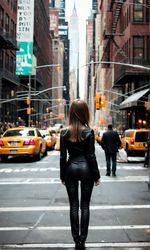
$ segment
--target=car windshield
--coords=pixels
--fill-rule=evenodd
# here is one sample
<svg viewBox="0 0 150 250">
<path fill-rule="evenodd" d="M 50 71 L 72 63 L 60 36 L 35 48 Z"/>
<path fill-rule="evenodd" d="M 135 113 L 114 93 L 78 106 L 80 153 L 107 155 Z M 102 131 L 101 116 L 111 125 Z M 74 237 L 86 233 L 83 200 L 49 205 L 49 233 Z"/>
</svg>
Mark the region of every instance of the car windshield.
<svg viewBox="0 0 150 250">
<path fill-rule="evenodd" d="M 148 132 L 137 132 L 136 134 L 135 141 L 138 142 L 146 142 L 146 140 L 147 142 Z"/>
<path fill-rule="evenodd" d="M 15 130 L 10 130 L 6 131 L 4 135 L 2 136 L 5 137 L 20 136 L 35 136 L 35 134 L 34 130 L 30 130 L 22 129 L 19 130 L 19 129 Z"/>
</svg>

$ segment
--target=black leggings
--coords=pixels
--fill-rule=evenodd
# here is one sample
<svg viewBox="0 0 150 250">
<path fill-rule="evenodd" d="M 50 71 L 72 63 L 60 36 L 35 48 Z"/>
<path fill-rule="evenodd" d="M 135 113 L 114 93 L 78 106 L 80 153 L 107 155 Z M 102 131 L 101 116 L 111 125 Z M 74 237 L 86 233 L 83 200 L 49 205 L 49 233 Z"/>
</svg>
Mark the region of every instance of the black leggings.
<svg viewBox="0 0 150 250">
<path fill-rule="evenodd" d="M 90 213 L 89 209 L 90 201 L 94 183 L 92 176 L 91 178 L 91 173 L 88 166 L 86 162 L 80 162 L 72 162 L 69 167 L 68 180 L 65 182 L 70 204 L 70 218 L 72 235 L 75 242 L 79 240 L 84 241 L 86 240 L 88 232 L 89 221 Z M 81 220 L 79 224 L 79 220 L 79 205 L 80 205 L 81 213 Z M 80 203 L 79 202 L 79 196 L 80 198 Z M 81 195 L 79 194 L 80 192 L 81 190 Z M 80 190 L 79 187 L 79 183 L 80 185 Z"/>
</svg>

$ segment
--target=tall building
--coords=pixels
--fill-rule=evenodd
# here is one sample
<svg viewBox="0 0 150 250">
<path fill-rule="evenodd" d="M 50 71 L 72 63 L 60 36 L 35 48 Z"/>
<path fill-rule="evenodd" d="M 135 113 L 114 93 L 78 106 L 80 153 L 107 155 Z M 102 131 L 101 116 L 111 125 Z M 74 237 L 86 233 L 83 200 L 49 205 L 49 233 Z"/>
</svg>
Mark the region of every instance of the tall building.
<svg viewBox="0 0 150 250">
<path fill-rule="evenodd" d="M 49 65 L 52 64 L 52 40 L 49 31 L 49 0 L 40 0 L 42 1 L 35 0 L 34 5 L 34 25 L 33 48 L 33 56 L 34 60 L 33 64 L 33 68 L 37 66 Z M 52 87 L 52 67 L 43 67 L 37 69 L 32 73 L 31 80 L 31 91 L 42 91 Z M 46 122 L 47 118 L 45 114 L 48 103 L 40 101 L 40 99 L 51 99 L 51 95 L 52 95 L 51 91 L 46 91 L 38 96 L 39 101 L 31 101 L 31 107 L 33 107 L 34 111 L 31 115 L 31 123 L 36 124 L 38 121 L 39 126 L 43 126 Z M 20 76 L 20 82 L 19 91 L 28 91 L 29 76 Z M 26 110 L 21 110 L 26 106 L 26 101 L 19 103 L 21 112 L 19 114 L 26 122 L 28 125 L 28 116 Z"/>
<path fill-rule="evenodd" d="M 51 5 L 59 10 L 59 25 L 58 29 L 59 31 L 58 33 L 61 40 L 63 41 L 64 45 L 64 54 L 63 71 L 63 80 L 64 90 L 63 97 L 66 101 L 67 104 L 65 105 L 69 104 L 70 99 L 69 94 L 69 47 L 68 30 L 68 22 L 65 21 L 65 0 L 55 0 L 53 1 L 51 0 Z M 68 107 L 66 110 L 67 113 L 68 109 Z"/>
<path fill-rule="evenodd" d="M 117 128 L 121 130 L 121 127 L 129 128 L 148 127 L 149 126 L 149 110 L 146 110 L 145 103 L 148 99 L 150 80 L 150 74 L 148 69 L 150 66 L 150 17 L 149 0 L 138 1 L 132 0 L 130 2 L 126 1 L 119 1 L 117 2 L 113 0 L 106 2 L 105 0 L 101 0 L 99 4 L 99 10 L 101 14 L 101 22 L 102 26 L 101 35 L 101 44 L 103 44 L 103 52 L 100 59 L 108 63 L 102 65 L 105 69 L 105 82 L 104 89 L 109 104 L 109 109 L 112 117 L 112 121 Z M 110 62 L 114 62 L 114 64 L 108 64 Z"/>
<path fill-rule="evenodd" d="M 2 100 L 0 103 L 0 122 L 15 122 L 17 119 L 17 101 L 10 101 L 10 99 L 13 99 L 17 90 L 17 88 L 19 84 L 19 79 L 15 74 L 15 54 L 16 50 L 18 50 L 16 39 L 16 33 L 17 11 L 17 3 L 15 0 L 13 1 L 9 1 L 1 0 L 0 3 L 0 99 Z"/>
<path fill-rule="evenodd" d="M 50 116 L 50 124 L 51 126 L 57 123 L 61 123 L 63 118 L 65 114 L 65 110 L 63 96 L 63 87 L 62 89 L 63 83 L 63 71 L 64 51 L 64 45 L 59 36 L 58 33 L 59 17 L 58 19 L 59 10 L 56 8 L 52 8 L 52 6 L 49 10 L 50 18 L 50 31 L 52 35 L 52 40 L 53 44 L 52 48 L 53 58 L 53 64 L 60 65 L 62 66 L 54 67 L 52 73 L 52 87 L 54 88 L 52 92 L 52 100 L 51 102 L 52 106 L 48 109 Z"/>
<path fill-rule="evenodd" d="M 28 121 L 29 115 L 27 114 L 27 110 L 28 106 L 26 102 L 26 98 L 29 91 L 29 84 L 32 91 L 37 91 L 44 90 L 51 87 L 52 73 L 50 68 L 42 68 L 38 69 L 32 73 L 31 78 L 31 86 L 29 83 L 29 75 L 22 75 L 16 76 L 16 50 L 19 51 L 19 47 L 16 42 L 16 35 L 17 13 L 18 5 L 16 0 L 10 1 L 1 0 L 0 3 L 0 99 L 4 100 L 0 104 L 0 121 L 5 122 L 16 122 L 21 120 L 24 121 L 25 125 L 28 125 Z M 36 62 L 33 66 L 42 65 L 47 65 L 52 64 L 52 51 L 51 44 L 52 46 L 51 38 L 49 32 L 49 17 L 48 12 L 49 0 L 40 0 L 42 1 L 34 0 L 34 26 L 33 49 L 33 61 Z M 42 102 L 42 98 L 50 99 L 52 93 L 46 92 L 38 96 L 37 101 L 33 101 L 31 97 L 31 106 L 35 111 L 30 115 L 32 123 L 35 125 L 37 121 L 42 127 L 44 120 L 44 115 L 42 115 L 45 111 L 46 102 Z M 25 4 L 28 5 L 30 1 L 25 0 L 21 3 L 24 3 L 24 8 L 21 9 L 24 16 L 24 20 L 22 26 L 28 25 L 28 21 L 26 17 L 27 11 Z"/>
<path fill-rule="evenodd" d="M 79 68 L 79 28 L 78 17 L 76 8 L 75 4 L 75 0 L 74 2 L 74 6 L 71 17 L 70 18 L 69 27 L 69 31 L 70 49 L 70 76 L 72 80 L 72 81 L 69 82 L 71 83 L 70 90 L 70 95 L 71 100 L 74 99 L 79 98 L 79 74 L 78 76 Z M 74 77 L 73 76 L 74 74 Z M 73 80 L 74 79 L 74 82 Z"/>
</svg>

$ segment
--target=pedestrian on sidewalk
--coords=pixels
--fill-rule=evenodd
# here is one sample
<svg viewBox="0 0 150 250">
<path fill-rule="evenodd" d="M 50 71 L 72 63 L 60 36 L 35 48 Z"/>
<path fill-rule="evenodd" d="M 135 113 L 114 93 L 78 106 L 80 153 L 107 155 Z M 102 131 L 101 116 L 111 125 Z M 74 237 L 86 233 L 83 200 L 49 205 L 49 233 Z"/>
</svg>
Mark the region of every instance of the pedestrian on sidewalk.
<svg viewBox="0 0 150 250">
<path fill-rule="evenodd" d="M 65 129 L 61 130 L 60 137 L 60 178 L 62 182 L 65 186 L 67 191 L 70 205 L 70 216 L 71 230 L 72 234 L 75 244 L 75 249 L 85 249 L 85 242 L 88 234 L 88 230 L 90 213 L 89 208 L 91 196 L 94 184 L 95 183 L 96 187 L 100 182 L 100 174 L 95 154 L 95 141 L 94 132 L 89 126 L 89 120 L 90 116 L 88 107 L 85 101 L 79 100 L 75 100 L 71 105 L 69 115 L 69 127 Z M 80 219 L 79 212 L 79 206 L 81 210 L 81 217 Z"/>
<path fill-rule="evenodd" d="M 145 146 L 145 156 L 144 163 L 144 167 L 150 167 L 150 134 L 147 139 L 147 142 Z"/>
<path fill-rule="evenodd" d="M 110 176 L 111 174 L 111 161 L 112 163 L 112 175 L 115 176 L 116 176 L 116 169 L 117 159 L 116 161 L 117 155 L 118 149 L 119 149 L 121 145 L 121 141 L 119 135 L 117 131 L 113 130 L 112 124 L 110 124 L 108 125 L 108 129 L 107 131 L 103 133 L 102 139 L 100 144 L 104 150 L 105 151 L 106 163 L 106 176 Z"/>
</svg>

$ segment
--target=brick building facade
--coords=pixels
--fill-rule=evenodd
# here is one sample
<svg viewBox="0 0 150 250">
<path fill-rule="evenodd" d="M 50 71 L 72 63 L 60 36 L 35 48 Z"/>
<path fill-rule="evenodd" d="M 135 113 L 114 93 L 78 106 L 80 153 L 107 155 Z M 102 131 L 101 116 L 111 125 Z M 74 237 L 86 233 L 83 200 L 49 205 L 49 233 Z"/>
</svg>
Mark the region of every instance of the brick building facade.
<svg viewBox="0 0 150 250">
<path fill-rule="evenodd" d="M 18 96 L 18 91 L 28 91 L 29 76 L 22 76 L 16 77 L 15 73 L 16 63 L 16 55 L 15 50 L 18 49 L 16 43 L 17 2 L 18 1 L 14 0 L 7 1 L 5 0 L 1 0 L 0 5 L 0 99 L 4 99 L 4 103 L 0 102 L 0 120 L 3 122 L 16 122 L 19 116 L 23 119 L 27 126 L 28 116 L 26 110 L 27 106 L 26 104 L 26 100 L 21 99 L 17 100 Z M 42 1 L 35 0 L 34 19 L 34 33 L 33 50 L 34 60 L 37 63 L 33 66 L 43 65 L 47 65 L 52 64 L 52 40 L 50 36 L 49 29 L 49 0 L 40 0 Z M 31 91 L 38 91 L 46 89 L 52 87 L 52 68 L 48 67 L 44 68 L 37 69 L 33 76 L 31 76 Z M 41 118 L 43 123 L 43 117 L 37 114 L 45 111 L 46 103 L 39 101 L 32 101 L 31 104 L 34 108 L 35 112 L 31 116 L 31 120 L 32 118 L 34 123 Z M 38 96 L 39 99 L 46 98 L 51 98 L 51 93 L 50 91 Z"/>
<path fill-rule="evenodd" d="M 118 64 L 113 63 L 101 65 L 105 68 L 105 80 L 107 93 L 105 93 L 110 102 L 112 102 L 116 105 L 118 105 L 118 110 L 121 114 L 122 120 L 118 119 L 117 113 L 112 113 L 113 121 L 115 122 L 115 126 L 119 127 L 119 125 L 129 128 L 139 127 L 139 120 L 143 122 L 142 126 L 148 126 L 149 113 L 146 109 L 144 105 L 147 100 L 150 86 L 150 70 L 148 70 L 150 66 L 150 16 L 149 1 L 143 0 L 138 3 L 134 0 L 129 1 L 119 1 L 109 0 L 111 1 L 99 0 L 99 11 L 101 14 L 101 43 L 103 46 L 103 50 L 101 60 L 107 62 L 118 62 Z M 126 97 L 133 95 L 128 101 Z M 114 92 L 118 92 L 118 96 L 112 93 Z M 109 105 L 111 110 L 114 106 Z M 138 96 L 133 94 L 138 93 Z M 146 93 L 143 96 L 142 93 Z M 126 98 L 126 102 L 122 102 L 125 100 Z"/>
</svg>

